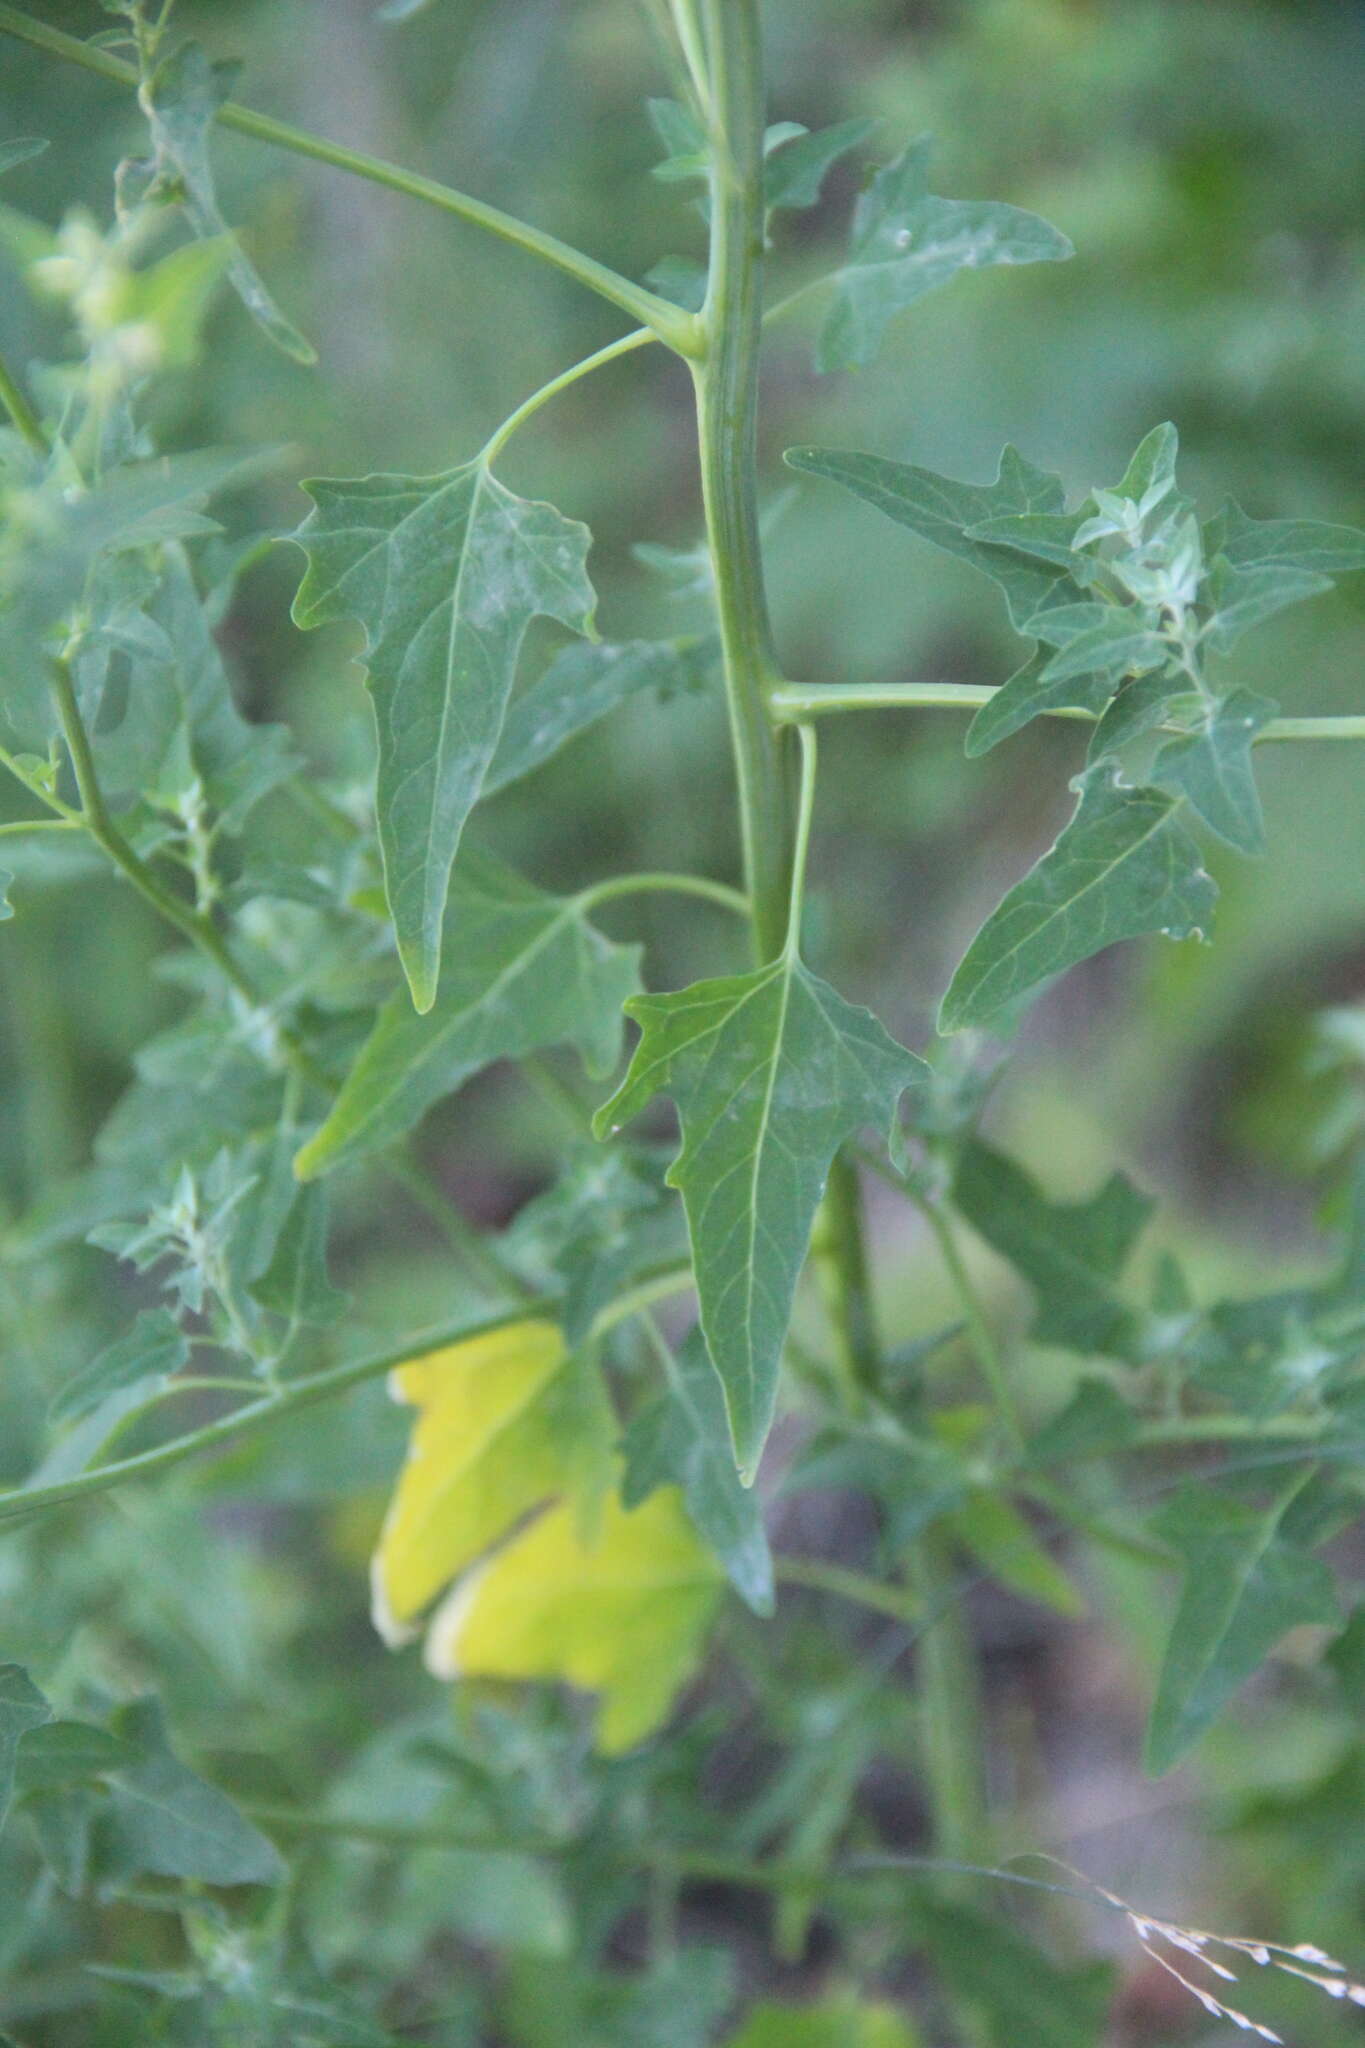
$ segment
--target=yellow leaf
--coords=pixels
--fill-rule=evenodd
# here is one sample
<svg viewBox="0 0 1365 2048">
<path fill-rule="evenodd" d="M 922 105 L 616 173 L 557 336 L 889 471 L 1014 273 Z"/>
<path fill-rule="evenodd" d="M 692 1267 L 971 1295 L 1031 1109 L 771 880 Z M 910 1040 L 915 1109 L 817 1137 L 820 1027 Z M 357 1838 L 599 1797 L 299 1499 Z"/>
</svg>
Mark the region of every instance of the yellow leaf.
<svg viewBox="0 0 1365 2048">
<path fill-rule="evenodd" d="M 419 1410 L 402 1473 L 384 1524 L 372 1569 L 374 1619 L 381 1634 L 392 1643 L 412 1633 L 411 1624 L 437 1593 L 502 1537 L 520 1518 L 582 1476 L 585 1442 L 597 1437 L 605 1457 L 608 1427 L 598 1392 L 573 1367 L 559 1327 L 547 1320 L 527 1320 L 454 1345 L 404 1365 L 391 1376 L 391 1391 Z"/>
<path fill-rule="evenodd" d="M 677 1488 L 662 1488 L 628 1513 L 613 1494 L 606 1502 L 596 1542 L 584 1543 L 571 1504 L 556 1505 L 470 1576 L 437 1611 L 427 1639 L 426 1660 L 434 1675 L 561 1680 L 601 1695 L 597 1745 L 606 1754 L 622 1753 L 661 1723 L 692 1668 L 721 1592 L 722 1568 L 695 1535 Z"/>
</svg>

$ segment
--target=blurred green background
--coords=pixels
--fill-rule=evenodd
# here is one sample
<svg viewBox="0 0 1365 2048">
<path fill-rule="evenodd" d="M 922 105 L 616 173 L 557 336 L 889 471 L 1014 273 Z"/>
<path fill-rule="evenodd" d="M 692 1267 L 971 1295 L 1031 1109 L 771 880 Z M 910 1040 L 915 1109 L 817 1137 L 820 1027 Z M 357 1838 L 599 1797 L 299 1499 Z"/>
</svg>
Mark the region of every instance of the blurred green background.
<svg viewBox="0 0 1365 2048">
<path fill-rule="evenodd" d="M 1073 264 L 967 277 L 900 320 L 873 371 L 817 379 L 802 312 L 772 334 L 762 434 L 777 642 L 792 677 L 1001 682 L 1018 650 L 992 588 L 838 493 L 794 482 L 779 456 L 794 441 L 858 447 L 983 479 L 1007 440 L 1079 489 L 1115 479 L 1147 426 L 1179 423 L 1185 482 L 1209 513 L 1231 492 L 1249 512 L 1365 522 L 1365 5 L 1318 0 L 770 0 L 772 116 L 816 125 L 873 113 L 883 158 L 925 129 L 937 136 L 938 190 L 1034 207 L 1073 237 Z M 1165 1229 L 1198 1273 L 1236 1286 L 1322 1257 L 1298 1091 L 1315 1012 L 1365 995 L 1365 748 L 1264 749 L 1269 859 L 1214 858 L 1222 899 L 1214 947 L 1132 947 L 1076 970 L 1032 1012 L 993 1124 L 1064 1195 L 1119 1160 L 1167 1199 Z M 272 354 L 225 295 L 211 320 L 205 368 L 164 379 L 154 404 L 163 445 L 287 443 L 286 475 L 438 470 L 468 456 L 530 389 L 619 330 L 607 308 L 512 251 L 410 203 L 224 133 L 217 144 L 221 197 L 283 305 L 320 347 L 318 373 Z M 368 1634 L 360 1563 L 369 1525 L 315 1505 L 383 1480 L 400 1438 L 377 1393 L 239 1461 L 270 1510 L 238 1544 L 204 1527 L 192 1479 L 62 1519 L 60 1531 L 0 1549 L 0 1612 L 18 1654 L 101 1654 L 130 1682 L 155 1681 L 194 1742 L 250 1761 L 263 1781 L 353 1755 L 362 1737 L 428 1695 Z M 381 25 L 370 0 L 184 0 L 176 19 L 244 66 L 237 93 L 250 104 L 434 174 L 562 234 L 632 276 L 700 245 L 700 221 L 648 168 L 658 154 L 642 101 L 666 87 L 630 0 L 439 0 L 402 27 Z M 982 761 L 966 761 L 955 714 L 835 720 L 824 737 L 814 873 L 817 962 L 912 1045 L 923 1045 L 949 969 L 984 913 L 1056 832 L 1085 736 L 1043 720 Z M 142 1042 L 182 1000 L 148 969 L 163 940 L 137 904 L 96 869 L 58 885 L 34 859 L 0 948 L 0 1191 L 12 1217 L 83 1159 Z M 632 706 L 489 811 L 489 838 L 551 887 L 632 865 L 734 873 L 736 848 L 721 710 L 697 698 Z M 640 540 L 690 548 L 701 536 L 685 373 L 646 350 L 571 391 L 516 440 L 506 480 L 590 524 L 603 632 L 661 634 L 705 622 L 631 555 Z M 1228 1882 L 1278 1917 L 1319 1905 L 1318 1933 L 1359 1918 L 1365 1859 L 1329 1773 L 1358 1768 L 1345 1733 L 1305 1699 L 1244 1753 L 1232 1728 L 1159 1817 L 1106 1836 L 1091 1860 L 1211 1915 L 1192 1810 L 1217 1790 L 1230 1827 L 1248 1777 L 1304 1801 L 1285 1819 L 1267 1795 Z M 1004 1767 L 1028 1790 L 1034 1740 L 1046 1750 L 1056 1795 L 1038 1827 L 1092 1829 L 1157 1796 L 1130 1776 L 1139 1717 L 1132 1674 L 1074 1629 L 1060 1645 L 1034 1614 L 997 1620 L 992 1681 L 1003 1726 L 1018 1695 L 1034 1718 Z M 320 772 L 343 781 L 369 770 L 369 711 L 345 634 L 296 635 L 287 612 L 301 557 L 283 544 L 249 574 L 223 633 L 247 710 L 287 720 Z M 130 96 L 7 41 L 0 44 L 0 132 L 49 135 L 53 149 L 6 180 L 6 202 L 54 224 L 72 203 L 106 219 L 114 164 L 141 142 Z M 552 1109 L 496 1073 L 427 1126 L 426 1159 L 476 1218 L 499 1224 L 545 1179 L 561 1140 Z M 1357 587 L 1286 614 L 1254 639 L 1240 676 L 1291 714 L 1360 709 L 1365 593 Z M 417 1218 L 368 1210 L 342 1214 L 343 1277 L 376 1338 L 450 1305 L 447 1265 Z M 3 1274 L 7 1379 L 54 1344 L 72 1356 L 123 1313 L 108 1260 L 85 1253 Z M 906 1222 L 873 1196 L 888 1324 L 900 1339 L 947 1319 L 947 1296 Z M 778 228 L 773 292 L 814 275 L 840 248 L 858 171 L 841 164 L 818 210 Z M 673 986 L 714 959 L 712 928 L 667 906 L 624 917 Z M 0 249 L 0 351 L 10 361 L 60 353 L 63 338 Z M 364 1949 L 368 1897 L 359 1878 L 328 1924 L 341 1961 Z M 1202 2039 L 1182 2006 L 1167 2032 L 1154 2003 L 1124 2039 Z M 431 1930 L 413 1919 L 374 1968 L 411 1969 Z M 84 36 L 102 23 L 94 5 L 39 5 L 42 19 Z M 286 482 L 265 494 L 265 517 L 285 533 L 307 508 Z M 16 1475 L 32 1447 L 0 1408 L 0 1472 Z M 982 1262 L 1002 1315 L 1025 1318 L 1001 1268 Z"/>
</svg>

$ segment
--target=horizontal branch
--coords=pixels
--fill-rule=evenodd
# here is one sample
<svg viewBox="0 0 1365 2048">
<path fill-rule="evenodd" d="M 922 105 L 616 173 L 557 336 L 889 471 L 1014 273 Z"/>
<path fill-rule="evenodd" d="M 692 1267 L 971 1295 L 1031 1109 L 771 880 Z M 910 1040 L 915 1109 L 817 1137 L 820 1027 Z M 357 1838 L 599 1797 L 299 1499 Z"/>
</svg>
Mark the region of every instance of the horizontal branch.
<svg viewBox="0 0 1365 2048">
<path fill-rule="evenodd" d="M 795 723 L 829 714 L 889 709 L 940 709 L 974 713 L 998 694 L 996 687 L 946 683 L 895 682 L 882 684 L 781 684 L 770 691 L 768 701 L 772 713 L 781 723 Z M 1288 717 L 1271 720 L 1255 735 L 1256 743 L 1313 740 L 1365 740 L 1365 714 L 1336 716 Z M 1078 707 L 1048 707 L 1038 715 L 1093 724 L 1098 715 Z M 1156 727 L 1158 731 L 1185 735 L 1187 728 L 1173 724 Z"/>
<path fill-rule="evenodd" d="M 454 188 L 229 101 L 216 110 L 218 124 L 268 144 L 320 162 L 417 199 L 482 228 L 563 271 L 652 330 L 668 346 L 686 357 L 697 354 L 700 329 L 696 317 L 555 237 Z M 135 89 L 141 84 L 138 68 L 102 48 L 92 46 L 6 5 L 0 5 L 0 31 L 121 85 Z"/>
<path fill-rule="evenodd" d="M 488 1315 L 463 1320 L 408 1337 L 398 1346 L 287 1382 L 213 1422 L 137 1454 L 89 1469 L 48 1485 L 23 1486 L 0 1492 L 0 1521 L 19 1517 L 152 1475 L 182 1461 L 268 1427 L 277 1420 L 337 1395 L 434 1351 L 502 1329 L 534 1315 L 556 1315 L 559 1304 L 550 1297 L 537 1297 Z M 670 1267 L 640 1282 L 598 1313 L 591 1335 L 599 1336 L 664 1296 L 680 1292 L 692 1284 L 691 1267 Z"/>
</svg>

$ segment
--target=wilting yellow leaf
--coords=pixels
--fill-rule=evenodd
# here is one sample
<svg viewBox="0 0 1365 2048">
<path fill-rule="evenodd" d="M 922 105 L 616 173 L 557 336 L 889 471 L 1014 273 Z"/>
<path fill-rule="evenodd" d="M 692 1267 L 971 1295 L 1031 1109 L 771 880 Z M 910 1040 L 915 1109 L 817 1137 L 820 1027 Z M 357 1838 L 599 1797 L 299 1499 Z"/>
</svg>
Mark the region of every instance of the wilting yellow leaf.
<svg viewBox="0 0 1365 2048">
<path fill-rule="evenodd" d="M 526 1320 L 446 1348 L 400 1367 L 391 1377 L 392 1392 L 418 1409 L 407 1458 L 383 1527 L 372 1570 L 375 1622 L 388 1641 L 402 1640 L 432 1598 L 530 1511 L 576 1480 L 580 1485 L 594 1448 L 605 1459 L 611 1425 L 594 1379 L 569 1358 L 559 1327 L 547 1320 Z"/>
<path fill-rule="evenodd" d="M 693 1667 L 720 1594 L 722 1569 L 695 1534 L 677 1489 L 664 1487 L 628 1513 L 613 1494 L 607 1500 L 595 1542 L 584 1541 L 572 1504 L 557 1504 L 467 1579 L 437 1612 L 427 1638 L 426 1660 L 434 1675 L 563 1680 L 601 1696 L 597 1746 L 608 1755 L 628 1749 L 661 1722 Z"/>
</svg>

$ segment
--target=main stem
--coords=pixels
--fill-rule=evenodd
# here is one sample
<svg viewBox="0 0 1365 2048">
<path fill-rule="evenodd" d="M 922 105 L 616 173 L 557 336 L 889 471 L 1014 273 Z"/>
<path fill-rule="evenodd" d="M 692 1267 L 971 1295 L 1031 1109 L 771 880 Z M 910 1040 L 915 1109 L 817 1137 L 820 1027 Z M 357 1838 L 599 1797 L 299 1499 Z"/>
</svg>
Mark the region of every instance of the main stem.
<svg viewBox="0 0 1365 2048">
<path fill-rule="evenodd" d="M 757 965 L 775 958 L 784 943 L 790 887 L 790 812 L 777 732 L 767 710 L 766 692 L 778 679 L 763 574 L 756 499 L 757 408 L 764 230 L 762 184 L 763 86 L 756 0 L 707 0 L 705 16 L 712 96 L 717 125 L 708 288 L 702 315 L 705 353 L 693 364 L 703 496 L 715 587 L 738 791 L 745 868 Z"/>
</svg>

